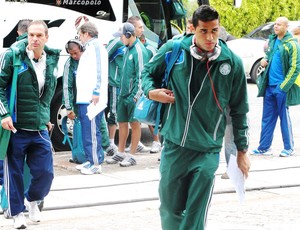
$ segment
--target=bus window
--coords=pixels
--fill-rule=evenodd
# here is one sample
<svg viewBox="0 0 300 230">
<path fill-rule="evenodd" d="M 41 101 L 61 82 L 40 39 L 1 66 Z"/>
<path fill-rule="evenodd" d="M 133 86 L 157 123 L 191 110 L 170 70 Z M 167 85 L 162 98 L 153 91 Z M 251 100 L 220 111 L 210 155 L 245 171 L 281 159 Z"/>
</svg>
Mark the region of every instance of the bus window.
<svg viewBox="0 0 300 230">
<path fill-rule="evenodd" d="M 104 20 L 112 21 L 116 21 L 116 18 L 110 3 L 110 1 L 104 0 L 50 0 L 5 0 L 8 2 L 15 2 L 34 3 L 51 6 L 54 6 L 71 10 L 81 13 Z"/>
<path fill-rule="evenodd" d="M 141 17 L 145 25 L 145 36 L 149 39 L 153 41 L 157 45 L 164 43 L 167 41 L 166 29 L 165 17 L 163 12 L 163 8 L 160 0 L 134 0 L 135 4 L 129 4 L 129 5 L 132 15 L 137 15 Z M 152 31 L 152 34 L 150 32 L 148 31 Z M 155 35 L 153 35 L 154 31 Z M 131 2 L 130 0 L 129 3 Z M 132 7 L 135 6 L 137 7 Z"/>
</svg>

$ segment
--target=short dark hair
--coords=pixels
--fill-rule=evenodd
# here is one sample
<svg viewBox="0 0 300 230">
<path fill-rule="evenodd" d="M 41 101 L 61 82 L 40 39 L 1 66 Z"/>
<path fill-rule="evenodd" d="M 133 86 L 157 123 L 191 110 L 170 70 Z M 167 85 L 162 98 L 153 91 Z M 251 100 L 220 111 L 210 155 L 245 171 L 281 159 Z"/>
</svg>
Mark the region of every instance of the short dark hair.
<svg viewBox="0 0 300 230">
<path fill-rule="evenodd" d="M 215 20 L 219 20 L 219 15 L 217 11 L 212 7 L 208 5 L 201 5 L 199 8 L 194 11 L 192 18 L 193 26 L 196 28 L 198 26 L 198 22 L 199 20 L 205 22 L 207 22 Z"/>
<path fill-rule="evenodd" d="M 18 25 L 17 30 L 22 34 L 27 32 L 27 29 L 29 25 L 32 21 L 31 19 L 23 19 L 19 21 Z"/>
</svg>

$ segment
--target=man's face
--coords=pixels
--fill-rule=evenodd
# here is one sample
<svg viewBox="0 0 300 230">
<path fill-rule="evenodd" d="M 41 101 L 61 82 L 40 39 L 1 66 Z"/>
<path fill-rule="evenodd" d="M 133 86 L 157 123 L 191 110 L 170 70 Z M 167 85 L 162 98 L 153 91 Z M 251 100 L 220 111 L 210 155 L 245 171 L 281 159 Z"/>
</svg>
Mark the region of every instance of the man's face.
<svg viewBox="0 0 300 230">
<path fill-rule="evenodd" d="M 204 51 L 212 51 L 218 42 L 219 32 L 219 21 L 217 18 L 216 20 L 205 22 L 199 20 L 198 23 L 198 24 L 194 31 L 195 35 L 195 42 L 197 47 Z"/>
<path fill-rule="evenodd" d="M 48 34 L 46 35 L 44 26 L 41 24 L 32 24 L 32 25 L 28 27 L 28 44 L 29 50 L 37 51 L 39 50 L 43 50 L 46 42 L 48 41 Z"/>
<path fill-rule="evenodd" d="M 278 36 L 284 36 L 288 29 L 288 25 L 282 18 L 278 18 L 275 22 L 274 27 L 274 33 Z"/>
<path fill-rule="evenodd" d="M 125 46 L 128 46 L 130 42 L 129 39 L 127 39 L 125 35 L 121 35 L 120 39 Z"/>
<path fill-rule="evenodd" d="M 81 31 L 79 31 L 79 40 L 83 43 L 81 44 L 85 44 L 89 39 L 88 33 L 86 33 L 88 32 L 84 33 Z"/>
<path fill-rule="evenodd" d="M 73 57 L 73 59 L 78 61 L 80 58 L 82 54 L 82 52 L 81 52 L 79 47 L 77 46 L 78 45 L 74 46 L 70 49 L 68 50 L 71 57 L 72 59 Z"/>
<path fill-rule="evenodd" d="M 143 34 L 144 30 L 144 26 L 142 22 L 143 21 L 137 21 L 136 24 L 135 29 L 135 33 L 138 38 Z"/>
</svg>

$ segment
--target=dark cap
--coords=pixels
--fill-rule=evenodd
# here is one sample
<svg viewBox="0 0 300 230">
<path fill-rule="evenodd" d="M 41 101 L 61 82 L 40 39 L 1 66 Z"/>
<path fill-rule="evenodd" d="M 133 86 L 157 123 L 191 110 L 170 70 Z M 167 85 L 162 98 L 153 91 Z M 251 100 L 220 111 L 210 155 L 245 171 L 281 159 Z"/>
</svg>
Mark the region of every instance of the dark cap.
<svg viewBox="0 0 300 230">
<path fill-rule="evenodd" d="M 117 32 L 112 35 L 115 37 L 121 37 L 122 35 L 126 35 L 126 33 L 134 34 L 135 30 L 135 28 L 131 23 L 127 22 L 123 23 L 122 25 Z"/>
</svg>

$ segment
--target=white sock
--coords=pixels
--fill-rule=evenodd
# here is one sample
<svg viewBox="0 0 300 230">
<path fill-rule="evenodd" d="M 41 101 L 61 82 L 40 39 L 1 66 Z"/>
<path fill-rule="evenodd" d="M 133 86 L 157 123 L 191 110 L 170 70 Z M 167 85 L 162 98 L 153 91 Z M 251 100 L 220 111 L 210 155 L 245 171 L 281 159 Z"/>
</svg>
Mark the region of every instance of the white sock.
<svg viewBox="0 0 300 230">
<path fill-rule="evenodd" d="M 109 141 L 111 145 L 115 145 L 114 140 L 115 139 L 109 139 Z"/>
</svg>

